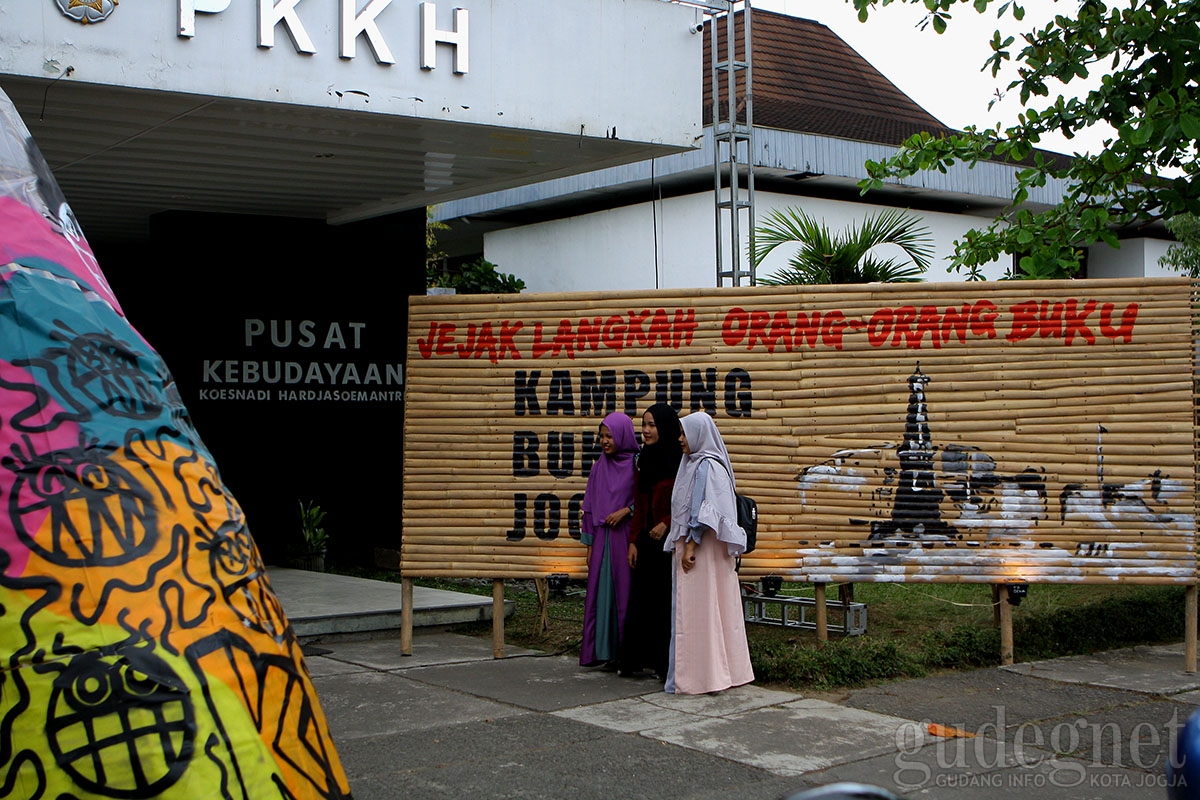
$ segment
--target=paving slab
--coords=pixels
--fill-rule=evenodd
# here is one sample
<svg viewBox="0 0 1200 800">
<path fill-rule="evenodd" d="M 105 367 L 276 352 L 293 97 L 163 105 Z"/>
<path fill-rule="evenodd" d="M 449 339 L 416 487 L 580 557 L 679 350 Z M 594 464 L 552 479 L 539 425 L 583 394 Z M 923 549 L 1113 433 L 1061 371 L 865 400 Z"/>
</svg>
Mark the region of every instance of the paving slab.
<svg viewBox="0 0 1200 800">
<path fill-rule="evenodd" d="M 909 731 L 902 731 L 892 751 L 883 755 L 849 761 L 805 776 L 806 780 L 819 780 L 822 784 L 846 781 L 884 787 L 899 795 L 937 785 L 950 785 L 967 781 L 969 776 L 988 774 L 1019 766 L 1035 766 L 1055 755 L 1049 751 L 1030 748 L 1018 752 L 1001 740 L 986 737 L 960 738 L 925 737 L 923 742 L 909 735 Z"/>
<path fill-rule="evenodd" d="M 373 671 L 366 667 L 329 658 L 322 655 L 314 655 L 306 652 L 305 659 L 310 675 L 314 678 L 348 674 L 358 672 L 366 672 Z"/>
<path fill-rule="evenodd" d="M 632 678 L 619 678 L 613 673 L 579 667 L 577 659 L 560 656 L 516 656 L 497 660 L 415 668 L 403 671 L 406 677 L 429 684 L 456 690 L 526 709 L 548 712 L 646 694 L 662 692 L 656 683 Z"/>
<path fill-rule="evenodd" d="M 1183 646 L 1126 649 L 1112 653 L 942 675 L 811 698 L 750 685 L 712 696 L 667 695 L 654 679 L 624 679 L 612 673 L 581 669 L 574 657 L 537 654 L 508 647 L 506 659 L 492 659 L 490 640 L 429 628 L 414 630 L 413 656 L 400 656 L 398 633 L 389 630 L 307 639 L 303 651 L 357 800 L 465 797 L 602 799 L 652 797 L 656 800 L 779 800 L 808 787 L 848 781 L 884 786 L 901 796 L 972 800 L 996 798 L 1162 798 L 1166 794 L 1164 763 L 1175 731 L 1200 704 L 1200 677 L 1183 673 Z M 398 586 L 350 579 L 337 593 L 329 590 L 341 578 L 303 573 L 281 597 L 291 617 L 298 600 L 321 600 L 309 610 L 325 617 L 379 601 L 375 593 L 394 594 Z M 960 728 L 975 738 L 931 736 L 930 722 Z M 467 598 L 490 608 L 490 598 Z M 447 602 L 466 602 L 457 592 Z"/>
<path fill-rule="evenodd" d="M 904 798 L 934 798 L 938 800 L 994 800 L 1017 797 L 1027 800 L 1050 800 L 1094 798 L 1098 800 L 1115 800 L 1119 798 L 1164 798 L 1166 777 L 1160 773 L 1149 773 L 1061 757 L 1047 750 L 1026 748 L 1019 755 L 999 740 L 981 738 L 953 740 L 966 745 L 959 751 L 956 743 L 947 751 L 939 751 L 937 743 L 930 743 L 915 752 L 907 749 L 888 755 L 848 763 L 805 775 L 805 779 L 823 784 L 844 781 L 858 782 L 885 788 Z"/>
<path fill-rule="evenodd" d="M 924 730 L 906 720 L 816 700 L 801 699 L 783 705 L 757 709 L 723 717 L 701 718 L 673 727 L 653 729 L 643 735 L 691 749 L 715 754 L 780 775 L 795 776 L 865 757 L 894 752 L 899 733 L 908 728 L 919 743 L 924 743 Z"/>
<path fill-rule="evenodd" d="M 1125 704 L 1137 704 L 1146 701 L 1146 694 L 1071 683 L 1064 683 L 1021 675 L 998 668 L 991 668 L 892 683 L 853 691 L 844 701 L 846 705 L 923 722 L 933 722 L 964 729 L 980 735 L 1000 736 L 996 730 L 1013 731 L 1028 722 L 1059 719 L 1067 715 L 1096 716 L 1104 710 Z"/>
<path fill-rule="evenodd" d="M 398 797 L 460 800 L 464 797 L 511 798 L 569 798 L 586 800 L 738 797 L 753 800 L 776 800 L 788 791 L 791 782 L 732 761 L 544 714 L 525 714 L 502 719 L 437 727 L 426 731 L 358 739 L 340 748 L 356 800 L 393 800 Z"/>
<path fill-rule="evenodd" d="M 401 652 L 400 638 L 396 636 L 366 639 L 325 641 L 316 646 L 308 645 L 305 650 L 319 649 L 326 658 L 377 670 L 387 671 L 446 664 L 476 661 L 490 661 L 494 659 L 491 640 L 446 632 L 429 632 L 414 635 L 411 656 L 404 656 Z M 536 651 L 506 645 L 505 650 L 506 657 L 532 654 Z"/>
<path fill-rule="evenodd" d="M 657 728 L 675 728 L 696 720 L 697 717 L 716 717 L 794 701 L 800 696 L 792 693 L 767 690 L 752 686 L 743 686 L 731 689 L 717 696 L 668 694 L 661 692 L 552 712 L 556 715 L 623 732 L 639 732 L 649 735 Z"/>
<path fill-rule="evenodd" d="M 268 566 L 268 577 L 298 637 L 305 642 L 320 642 L 342 638 L 377 634 L 396 635 L 402 626 L 402 584 L 342 575 Z M 417 628 L 491 619 L 493 606 L 491 597 L 416 586 L 413 591 L 413 625 Z M 505 601 L 505 614 L 512 613 L 512 601 Z"/>
<path fill-rule="evenodd" d="M 695 716 L 681 711 L 670 710 L 648 701 L 648 696 L 638 696 L 585 706 L 572 707 L 552 712 L 556 716 L 590 724 L 605 729 L 626 733 L 636 733 L 686 724 L 695 720 Z"/>
<path fill-rule="evenodd" d="M 1143 702 L 1119 705 L 1080 715 L 1071 714 L 1043 721 L 1025 723 L 1017 730 L 1011 731 L 1011 738 L 1083 760 L 1091 765 L 1112 766 L 1160 774 L 1164 772 L 1172 744 L 1190 713 L 1190 707 L 1164 699 L 1145 698 Z"/>
<path fill-rule="evenodd" d="M 738 788 L 736 795 L 731 795 L 726 788 L 712 788 L 696 785 L 690 786 L 684 800 L 742 800 L 742 798 L 756 798 L 760 800 L 782 800 L 804 790 L 813 788 L 819 784 L 810 783 L 806 779 L 789 776 L 765 775 L 761 781 Z M 664 795 L 657 800 L 667 800 Z"/>
<path fill-rule="evenodd" d="M 1019 674 L 1062 682 L 1077 683 L 1154 694 L 1173 694 L 1200 689 L 1200 673 L 1188 673 L 1184 671 L 1185 661 L 1183 645 L 1175 645 L 1135 647 L 1089 655 L 1074 656 L 1050 660 L 1029 662 L 1005 666 L 1000 669 Z"/>
<path fill-rule="evenodd" d="M 339 747 L 348 740 L 368 736 L 433 728 L 440 724 L 485 720 L 521 713 L 514 708 L 460 692 L 433 688 L 397 674 L 371 671 L 314 677 L 313 681 L 335 742 Z"/>
<path fill-rule="evenodd" d="M 520 712 L 509 716 L 464 722 L 442 723 L 415 730 L 351 738 L 339 743 L 338 749 L 349 777 L 353 779 L 364 776 L 389 776 L 419 770 L 447 770 L 467 761 L 482 761 L 509 759 L 515 751 L 524 752 L 558 748 L 610 735 L 607 731 L 593 726 L 530 712 Z"/>
<path fill-rule="evenodd" d="M 1162 800 L 1166 795 L 1166 777 L 1112 767 L 1096 766 L 1068 759 L 1048 760 L 1033 767 L 1014 767 L 987 773 L 946 776 L 941 780 L 935 778 L 919 789 L 904 793 L 904 798 L 927 798 L 931 800 L 1009 800 L 1014 797 L 1026 800 Z"/>
<path fill-rule="evenodd" d="M 648 702 L 669 709 L 700 716 L 722 716 L 765 707 L 793 702 L 803 697 L 798 693 L 766 689 L 751 684 L 732 688 L 715 695 L 702 694 L 698 695 L 670 694 L 661 691 L 643 698 Z"/>
</svg>

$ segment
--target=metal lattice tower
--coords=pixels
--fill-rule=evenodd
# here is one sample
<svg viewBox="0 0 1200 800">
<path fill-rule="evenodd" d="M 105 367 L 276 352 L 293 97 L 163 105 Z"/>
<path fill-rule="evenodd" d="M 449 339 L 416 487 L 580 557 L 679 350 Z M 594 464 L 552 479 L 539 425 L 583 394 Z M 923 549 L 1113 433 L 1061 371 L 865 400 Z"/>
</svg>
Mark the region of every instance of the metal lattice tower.
<svg viewBox="0 0 1200 800">
<path fill-rule="evenodd" d="M 715 227 L 716 287 L 755 285 L 756 275 L 751 256 L 754 246 L 754 147 L 752 81 L 753 76 L 751 0 L 666 0 L 700 9 L 707 18 L 712 104 L 712 131 Z M 738 59 L 739 21 L 742 58 Z M 738 96 L 745 99 L 739 113 Z"/>
<path fill-rule="evenodd" d="M 751 1 L 720 0 L 706 4 L 705 14 L 709 17 L 710 76 L 712 91 L 712 116 L 716 257 L 716 286 L 755 285 L 756 277 L 751 255 L 754 247 L 754 144 L 752 83 L 753 75 Z M 739 20 L 742 59 L 737 58 L 739 47 Z M 738 96 L 745 99 L 739 113 Z"/>
</svg>

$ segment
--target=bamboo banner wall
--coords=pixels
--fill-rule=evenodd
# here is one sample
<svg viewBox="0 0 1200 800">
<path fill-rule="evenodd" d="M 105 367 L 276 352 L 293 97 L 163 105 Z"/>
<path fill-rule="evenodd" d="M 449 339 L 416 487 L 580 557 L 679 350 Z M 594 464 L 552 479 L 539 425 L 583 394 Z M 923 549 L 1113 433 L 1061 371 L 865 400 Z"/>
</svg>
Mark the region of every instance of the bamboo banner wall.
<svg viewBox="0 0 1200 800">
<path fill-rule="evenodd" d="M 685 413 L 712 413 L 731 453 L 739 490 L 759 503 L 758 549 L 743 560 L 742 576 L 780 575 L 796 581 L 1132 582 L 1185 584 L 1195 582 L 1195 423 L 1192 285 L 1185 279 L 1159 279 L 716 289 L 627 293 L 422 297 L 411 300 L 405 426 L 403 571 L 408 576 L 530 577 L 585 574 L 584 547 L 578 542 L 581 501 L 590 465 L 599 457 L 598 421 L 619 409 L 636 419 L 655 401 L 668 401 Z"/>
</svg>

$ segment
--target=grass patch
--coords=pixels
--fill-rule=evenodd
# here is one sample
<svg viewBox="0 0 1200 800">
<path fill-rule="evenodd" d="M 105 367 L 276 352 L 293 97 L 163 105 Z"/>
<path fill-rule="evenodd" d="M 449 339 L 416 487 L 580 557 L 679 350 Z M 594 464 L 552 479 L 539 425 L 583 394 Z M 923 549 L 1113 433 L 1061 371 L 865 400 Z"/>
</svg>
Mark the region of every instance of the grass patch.
<svg viewBox="0 0 1200 800">
<path fill-rule="evenodd" d="M 894 640 L 871 638 L 867 636 L 853 637 L 832 641 L 823 648 L 793 640 L 784 640 L 777 636 L 752 634 L 751 655 L 757 682 L 799 688 L 823 690 L 864 685 L 874 682 L 904 677 L 918 677 L 926 673 L 919 659 Z"/>
<path fill-rule="evenodd" d="M 746 626 L 757 683 L 811 691 L 858 687 L 884 681 L 916 677 L 947 670 L 964 670 L 1000 665 L 1000 643 L 989 586 L 962 584 L 901 584 L 863 583 L 854 585 L 854 601 L 867 604 L 868 630 L 865 636 L 845 637 L 833 633 L 825 647 L 818 647 L 815 631 L 754 624 Z M 1135 645 L 1183 641 L 1185 590 L 1181 587 L 1035 584 L 1021 605 L 1013 609 L 1015 658 L 1026 661 L 1089 653 Z M 565 595 L 550 597 L 546 629 L 540 625 L 538 601 L 533 581 L 505 581 L 505 596 L 516 608 L 505 624 L 505 639 L 511 645 L 558 653 L 578 653 L 584 612 L 583 582 L 572 581 Z M 490 579 L 415 579 L 416 585 L 491 596 Z M 356 568 L 338 572 L 377 580 L 400 581 L 396 572 Z M 491 637 L 491 622 L 457 625 L 454 630 L 473 635 Z M 811 595 L 811 586 L 785 584 L 785 594 Z M 827 597 L 833 601 L 838 595 L 836 587 L 829 587 Z"/>
</svg>

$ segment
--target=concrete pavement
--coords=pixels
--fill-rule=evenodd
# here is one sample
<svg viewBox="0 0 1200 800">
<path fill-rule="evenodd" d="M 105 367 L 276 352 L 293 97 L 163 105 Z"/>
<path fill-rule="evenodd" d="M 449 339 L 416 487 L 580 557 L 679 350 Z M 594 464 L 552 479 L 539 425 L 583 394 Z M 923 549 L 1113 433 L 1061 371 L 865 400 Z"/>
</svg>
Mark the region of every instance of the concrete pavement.
<svg viewBox="0 0 1200 800">
<path fill-rule="evenodd" d="M 700 697 L 666 695 L 652 678 L 631 679 L 579 667 L 574 656 L 548 655 L 507 647 L 505 659 L 492 659 L 491 639 L 463 636 L 433 625 L 416 629 L 412 657 L 401 656 L 394 631 L 304 637 L 310 670 L 357 800 L 401 798 L 667 798 L 773 800 L 810 787 L 845 781 L 877 785 L 906 798 L 1157 798 L 1166 798 L 1165 767 L 1172 738 L 1200 701 L 1200 677 L 1184 673 L 1182 645 L 1148 648 L 942 675 L 833 694 L 811 696 L 752 685 Z M 289 618 L 296 604 L 271 575 Z M 490 598 L 474 598 L 482 606 L 490 613 Z"/>
</svg>

